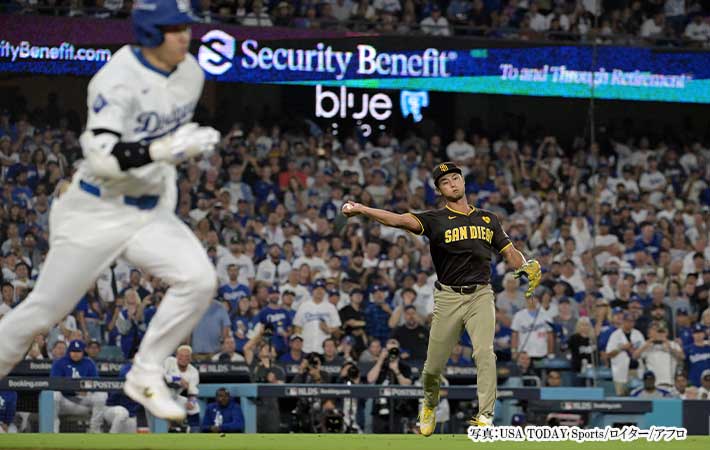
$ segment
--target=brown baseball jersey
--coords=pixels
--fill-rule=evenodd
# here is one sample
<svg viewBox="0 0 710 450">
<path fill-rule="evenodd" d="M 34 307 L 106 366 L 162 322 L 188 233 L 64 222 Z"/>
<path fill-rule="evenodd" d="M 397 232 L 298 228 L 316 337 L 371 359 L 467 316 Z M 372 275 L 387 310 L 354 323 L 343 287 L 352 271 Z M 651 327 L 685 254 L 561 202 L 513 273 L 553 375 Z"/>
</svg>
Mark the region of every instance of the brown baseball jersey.
<svg viewBox="0 0 710 450">
<path fill-rule="evenodd" d="M 490 211 L 473 207 L 469 213 L 457 211 L 446 205 L 444 208 L 417 213 L 409 213 L 418 220 L 422 228 L 420 235 L 428 236 L 430 247 L 430 251 L 439 282 L 451 286 L 465 286 L 490 283 L 493 252 L 501 252 L 513 243 L 502 228 L 498 217 Z"/>
</svg>

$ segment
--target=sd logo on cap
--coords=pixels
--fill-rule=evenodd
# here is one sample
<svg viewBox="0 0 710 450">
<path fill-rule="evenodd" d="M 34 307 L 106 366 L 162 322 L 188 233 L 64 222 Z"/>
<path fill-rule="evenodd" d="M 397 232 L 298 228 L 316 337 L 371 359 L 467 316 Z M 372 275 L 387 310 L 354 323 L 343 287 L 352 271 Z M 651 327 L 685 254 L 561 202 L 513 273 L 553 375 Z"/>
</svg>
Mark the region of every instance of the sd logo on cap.
<svg viewBox="0 0 710 450">
<path fill-rule="evenodd" d="M 462 171 L 455 163 L 451 162 L 445 162 L 436 166 L 432 172 L 432 175 L 434 180 L 434 184 L 438 187 L 438 182 L 440 178 L 447 174 L 452 173 L 457 173 L 462 175 Z"/>
</svg>

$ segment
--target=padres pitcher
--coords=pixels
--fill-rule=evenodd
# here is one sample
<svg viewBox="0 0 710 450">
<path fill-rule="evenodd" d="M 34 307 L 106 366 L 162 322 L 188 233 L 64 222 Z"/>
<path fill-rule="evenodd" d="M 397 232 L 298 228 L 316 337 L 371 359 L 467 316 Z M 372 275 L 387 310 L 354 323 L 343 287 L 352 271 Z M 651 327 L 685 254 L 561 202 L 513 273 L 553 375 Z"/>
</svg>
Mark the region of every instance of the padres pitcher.
<svg viewBox="0 0 710 450">
<path fill-rule="evenodd" d="M 465 328 L 472 340 L 477 373 L 479 412 L 469 423 L 475 426 L 492 426 L 497 384 L 496 359 L 493 348 L 495 321 L 494 293 L 490 284 L 490 267 L 494 252 L 502 254 L 509 266 L 516 270 L 515 276 L 527 276 L 530 285 L 525 295 L 529 297 L 541 279 L 540 264 L 534 260 L 527 261 L 514 246 L 494 213 L 468 205 L 465 195 L 465 185 L 461 169 L 451 162 L 439 164 L 433 171 L 433 179 L 438 192 L 446 201 L 444 208 L 418 213 L 399 214 L 369 207 L 349 201 L 342 208 L 343 214 L 349 217 L 361 214 L 387 226 L 400 228 L 427 237 L 438 280 L 435 284 L 435 303 L 426 360 L 422 375 L 422 383 L 425 394 L 424 404 L 419 417 L 421 434 L 430 437 L 436 426 L 434 410 L 439 400 L 440 376 L 450 354 Z"/>
</svg>

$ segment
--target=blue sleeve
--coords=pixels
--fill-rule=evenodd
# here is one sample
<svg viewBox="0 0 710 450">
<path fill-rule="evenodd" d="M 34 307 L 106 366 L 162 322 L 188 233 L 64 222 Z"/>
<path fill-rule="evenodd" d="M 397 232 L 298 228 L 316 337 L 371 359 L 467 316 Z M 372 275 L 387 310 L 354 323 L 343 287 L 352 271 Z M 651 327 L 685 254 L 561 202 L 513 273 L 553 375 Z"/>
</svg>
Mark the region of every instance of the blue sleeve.
<svg viewBox="0 0 710 450">
<path fill-rule="evenodd" d="M 222 309 L 222 313 L 220 314 L 221 320 L 221 328 L 222 328 L 226 327 L 231 329 L 231 324 L 228 313 L 227 312 L 223 307 Z"/>
<path fill-rule="evenodd" d="M 262 308 L 252 320 L 252 322 L 251 329 L 255 326 L 260 323 L 266 323 L 265 312 Z"/>
<path fill-rule="evenodd" d="M 53 362 L 50 373 L 50 377 L 64 377 L 64 373 L 62 369 L 62 359 L 60 359 Z"/>
<path fill-rule="evenodd" d="M 206 409 L 201 428 L 201 432 L 211 432 L 210 428 L 214 423 L 214 408 L 215 410 L 214 404 L 209 404 Z"/>
<path fill-rule="evenodd" d="M 126 374 L 130 371 L 131 367 L 132 367 L 131 364 L 124 364 L 120 369 L 119 374 L 119 378 L 121 378 L 125 379 Z"/>
<path fill-rule="evenodd" d="M 10 424 L 14 421 L 16 410 L 17 397 L 17 393 L 13 391 L 7 391 L 0 393 L 4 401 L 4 407 L 0 416 L 0 423 Z"/>
<path fill-rule="evenodd" d="M 224 423 L 221 427 L 221 432 L 243 432 L 244 428 L 244 420 L 242 412 L 240 406 L 233 401 L 230 406 L 232 421 Z"/>
<path fill-rule="evenodd" d="M 78 312 L 83 312 L 86 314 L 89 308 L 88 301 L 86 296 L 84 296 L 77 305 L 75 311 Z"/>
<path fill-rule="evenodd" d="M 92 360 L 87 358 L 88 363 L 86 366 L 86 372 L 85 376 L 87 377 L 91 377 L 98 378 L 99 376 L 96 365 L 95 364 Z"/>
</svg>

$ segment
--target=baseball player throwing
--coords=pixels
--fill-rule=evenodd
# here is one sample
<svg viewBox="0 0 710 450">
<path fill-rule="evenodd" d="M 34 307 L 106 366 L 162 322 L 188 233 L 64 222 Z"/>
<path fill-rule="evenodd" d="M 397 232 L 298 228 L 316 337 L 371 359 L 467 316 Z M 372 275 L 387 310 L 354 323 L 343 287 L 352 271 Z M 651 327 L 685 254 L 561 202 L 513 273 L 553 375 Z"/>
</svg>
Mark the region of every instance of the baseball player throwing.
<svg viewBox="0 0 710 450">
<path fill-rule="evenodd" d="M 119 256 L 171 284 L 147 331 L 123 389 L 129 397 L 142 404 L 154 415 L 166 419 L 183 420 L 186 410 L 175 402 L 163 380 L 162 363 L 191 331 L 208 307 L 216 289 L 216 274 L 204 250 L 192 232 L 174 214 L 176 203 L 176 164 L 189 158 L 211 151 L 220 139 L 217 130 L 190 122 L 204 83 L 203 71 L 188 51 L 191 36 L 189 24 L 195 21 L 188 0 L 139 0 L 134 5 L 132 19 L 139 46 L 123 46 L 91 80 L 88 89 L 88 121 L 80 140 L 85 159 L 66 192 L 53 203 L 50 215 L 50 249 L 35 288 L 29 297 L 0 321 L 0 377 L 5 376 L 22 357 L 35 335 L 44 332 L 70 312 L 102 271 Z"/>
<path fill-rule="evenodd" d="M 440 375 L 453 348 L 458 341 L 464 328 L 470 335 L 474 348 L 474 356 L 477 369 L 479 414 L 470 421 L 471 425 L 492 426 L 497 381 L 496 360 L 493 348 L 495 321 L 494 293 L 490 284 L 490 268 L 493 252 L 501 253 L 510 267 L 516 269 L 516 276 L 526 275 L 529 280 L 529 288 L 525 295 L 529 296 L 540 281 L 541 273 L 538 261 L 526 259 L 512 244 L 495 214 L 489 211 L 476 208 L 466 203 L 464 182 L 461 169 L 449 161 L 437 166 L 433 171 L 434 185 L 447 202 L 444 208 L 418 213 L 398 214 L 368 207 L 358 203 L 348 202 L 341 208 L 346 216 L 362 214 L 387 226 L 401 228 L 416 234 L 427 236 L 438 280 L 435 284 L 435 303 L 426 360 L 421 378 L 425 397 L 419 420 L 421 435 L 430 436 L 435 430 L 435 408 L 439 400 Z"/>
</svg>

